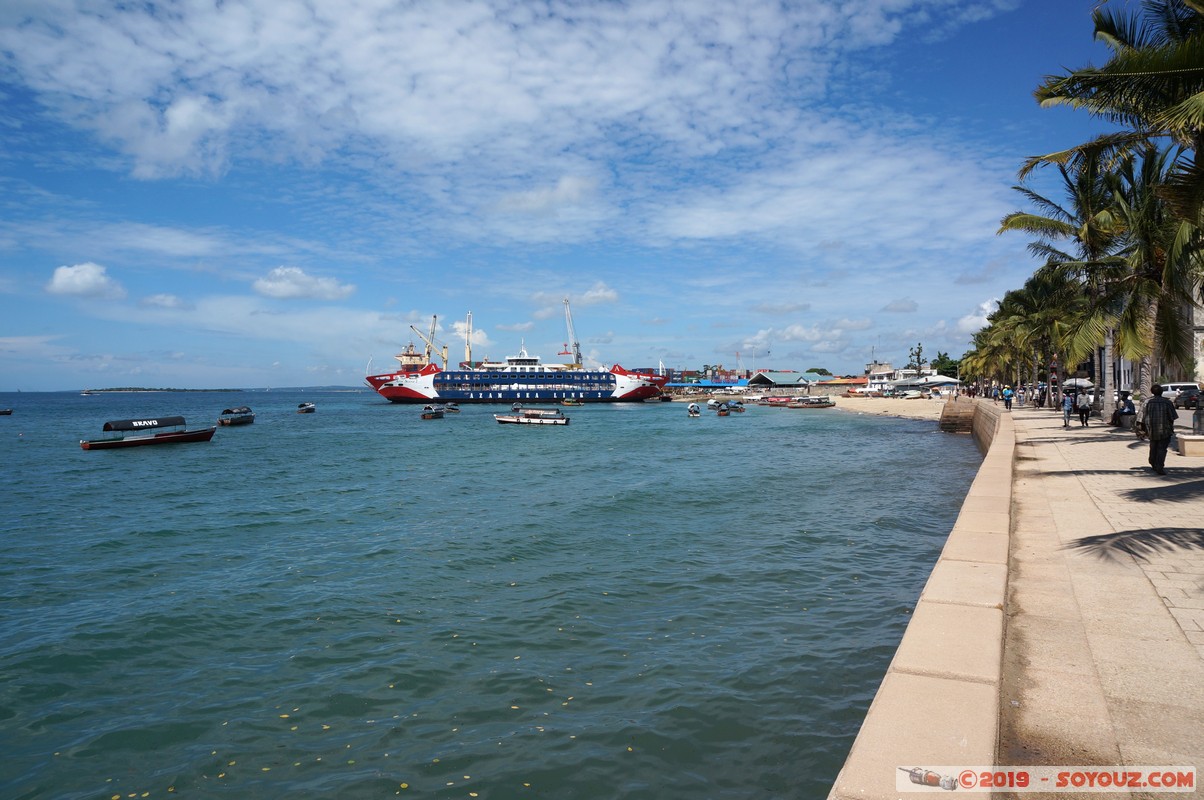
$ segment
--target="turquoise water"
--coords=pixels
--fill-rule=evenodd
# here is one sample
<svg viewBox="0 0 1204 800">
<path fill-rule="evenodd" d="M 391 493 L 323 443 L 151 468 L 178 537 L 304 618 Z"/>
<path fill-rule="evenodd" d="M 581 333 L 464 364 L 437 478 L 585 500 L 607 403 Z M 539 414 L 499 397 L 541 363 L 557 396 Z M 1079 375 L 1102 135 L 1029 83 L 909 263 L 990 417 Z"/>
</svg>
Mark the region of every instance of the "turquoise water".
<svg viewBox="0 0 1204 800">
<path fill-rule="evenodd" d="M 418 408 L 389 405 L 371 393 L 0 394 L 15 415 L 0 418 L 3 507 L 0 543 L 0 798 L 214 797 L 699 798 L 824 797 L 845 757 L 981 459 L 969 439 L 935 432 L 935 424 L 826 411 L 751 408 L 743 415 L 689 419 L 682 403 L 568 408 L 569 427 L 497 425 L 490 416 L 504 408 L 477 405 L 437 421 L 420 421 Z M 219 429 L 212 443 L 85 453 L 77 440 L 98 437 L 104 420 L 183 413 L 193 428 L 212 423 L 224 407 L 243 404 L 257 411 L 254 426 Z M 317 403 L 317 414 L 295 414 L 302 399 Z"/>
</svg>

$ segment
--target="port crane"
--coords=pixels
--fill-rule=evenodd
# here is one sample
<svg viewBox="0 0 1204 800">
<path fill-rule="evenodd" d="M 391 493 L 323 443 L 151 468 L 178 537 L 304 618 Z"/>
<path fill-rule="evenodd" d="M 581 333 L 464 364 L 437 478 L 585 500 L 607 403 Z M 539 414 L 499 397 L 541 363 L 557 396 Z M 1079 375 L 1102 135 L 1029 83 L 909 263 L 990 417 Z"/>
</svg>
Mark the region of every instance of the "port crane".
<svg viewBox="0 0 1204 800">
<path fill-rule="evenodd" d="M 425 334 L 413 325 L 409 327 L 426 343 L 425 356 L 427 363 L 433 363 L 432 358 L 432 353 L 438 349 L 443 363 L 443 369 L 446 370 L 448 365 L 448 345 L 438 345 L 434 337 L 436 328 L 437 319 L 437 315 L 433 315 L 429 335 Z"/>
<path fill-rule="evenodd" d="M 571 312 L 569 298 L 563 300 L 565 311 L 565 315 L 568 337 L 570 343 L 565 343 L 565 350 L 560 353 L 562 355 L 573 355 L 574 360 L 571 366 L 577 368 L 582 368 L 583 362 L 580 346 L 574 327 Z M 571 343 L 572 350 L 569 349 Z"/>
</svg>

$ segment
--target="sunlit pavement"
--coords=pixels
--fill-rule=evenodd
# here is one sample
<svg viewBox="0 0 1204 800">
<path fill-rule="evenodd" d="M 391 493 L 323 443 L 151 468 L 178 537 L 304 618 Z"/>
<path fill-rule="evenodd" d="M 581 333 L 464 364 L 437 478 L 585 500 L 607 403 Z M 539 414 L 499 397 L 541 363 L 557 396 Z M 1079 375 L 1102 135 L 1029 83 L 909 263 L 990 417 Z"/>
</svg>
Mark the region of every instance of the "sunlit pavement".
<svg viewBox="0 0 1204 800">
<path fill-rule="evenodd" d="M 1148 443 L 1094 418 L 1086 429 L 1074 418 L 1069 429 L 1063 429 L 1061 411 L 1016 408 L 1011 414 L 1016 432 L 1012 535 L 1001 707 L 1002 759 L 1014 764 L 1204 765 L 1204 458 L 1181 457 L 1172 449 L 1167 456 L 1165 476 L 1156 475 L 1148 465 Z M 1180 411 L 1179 429 L 1190 431 L 1191 413 Z"/>
</svg>

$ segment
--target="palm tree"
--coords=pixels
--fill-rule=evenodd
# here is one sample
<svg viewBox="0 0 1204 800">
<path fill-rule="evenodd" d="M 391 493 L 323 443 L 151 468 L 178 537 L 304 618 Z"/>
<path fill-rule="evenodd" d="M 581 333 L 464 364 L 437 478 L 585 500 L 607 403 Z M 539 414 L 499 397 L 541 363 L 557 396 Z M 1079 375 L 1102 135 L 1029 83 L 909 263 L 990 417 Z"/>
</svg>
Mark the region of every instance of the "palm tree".
<svg viewBox="0 0 1204 800">
<path fill-rule="evenodd" d="M 1085 286 L 1091 302 L 1086 313 L 1075 314 L 1076 327 L 1068 331 L 1067 355 L 1075 364 L 1094 352 L 1102 341 L 1104 350 L 1097 374 L 1097 398 L 1106 398 L 1104 412 L 1110 412 L 1111 403 L 1107 377 L 1112 359 L 1113 327 L 1115 308 L 1103 300 L 1108 296 L 1107 285 L 1115 276 L 1119 261 L 1116 252 L 1121 242 L 1111 174 L 1103 168 L 1098 152 L 1091 151 L 1069 164 L 1055 163 L 1065 191 L 1065 205 L 1043 196 L 1023 185 L 1012 187 L 1027 198 L 1039 213 L 1015 212 L 1004 217 L 998 232 L 1023 231 L 1039 237 L 1029 245 L 1030 252 L 1047 260 L 1039 272 L 1059 272 L 1061 276 L 1048 276 L 1048 281 L 1076 281 Z M 1073 254 L 1058 247 L 1063 240 L 1073 245 Z"/>
<path fill-rule="evenodd" d="M 1193 343 L 1189 325 L 1195 290 L 1204 271 L 1204 237 L 1200 228 L 1172 214 L 1159 194 L 1175 159 L 1169 148 L 1147 146 L 1139 158 L 1125 160 L 1118 174 L 1119 184 L 1115 193 L 1117 215 L 1124 227 L 1126 272 L 1124 278 L 1109 287 L 1109 301 L 1119 305 L 1118 340 L 1125 355 L 1139 360 L 1138 384 L 1142 397 L 1148 397 L 1153 378 L 1153 362 L 1156 357 L 1167 367 L 1180 368 L 1192 360 Z"/>
<path fill-rule="evenodd" d="M 1089 150 L 1116 151 L 1168 138 L 1183 148 L 1178 166 L 1163 189 L 1179 216 L 1199 222 L 1204 194 L 1204 167 L 1194 160 L 1204 143 L 1204 21 L 1204 0 L 1143 0 L 1143 14 L 1124 17 L 1102 6 L 1093 12 L 1096 39 L 1104 42 L 1113 50 L 1110 60 L 1100 68 L 1089 66 L 1061 76 L 1049 76 L 1034 93 L 1041 106 L 1067 105 L 1085 110 L 1129 129 L 1105 135 L 1071 150 L 1030 159 L 1027 169 L 1046 160 L 1065 162 Z"/>
</svg>

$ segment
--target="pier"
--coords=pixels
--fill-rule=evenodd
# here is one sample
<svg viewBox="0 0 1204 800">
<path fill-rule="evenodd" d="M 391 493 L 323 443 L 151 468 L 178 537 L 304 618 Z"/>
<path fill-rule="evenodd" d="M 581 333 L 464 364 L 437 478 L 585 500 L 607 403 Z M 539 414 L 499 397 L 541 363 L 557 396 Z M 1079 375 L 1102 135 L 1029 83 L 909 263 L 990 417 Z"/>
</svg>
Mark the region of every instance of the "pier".
<svg viewBox="0 0 1204 800">
<path fill-rule="evenodd" d="M 1146 465 L 1148 443 L 1103 422 L 1063 429 L 1061 412 L 1017 407 L 1012 413 L 983 399 L 973 403 L 972 430 L 985 459 L 830 796 L 831 800 L 903 797 L 895 785 L 899 768 L 1077 765 L 1118 766 L 1204 766 L 1204 468 L 1204 457 L 1168 455 L 1167 476 L 1157 476 Z M 1190 414 L 1181 413 L 1179 431 L 1189 432 Z"/>
</svg>

